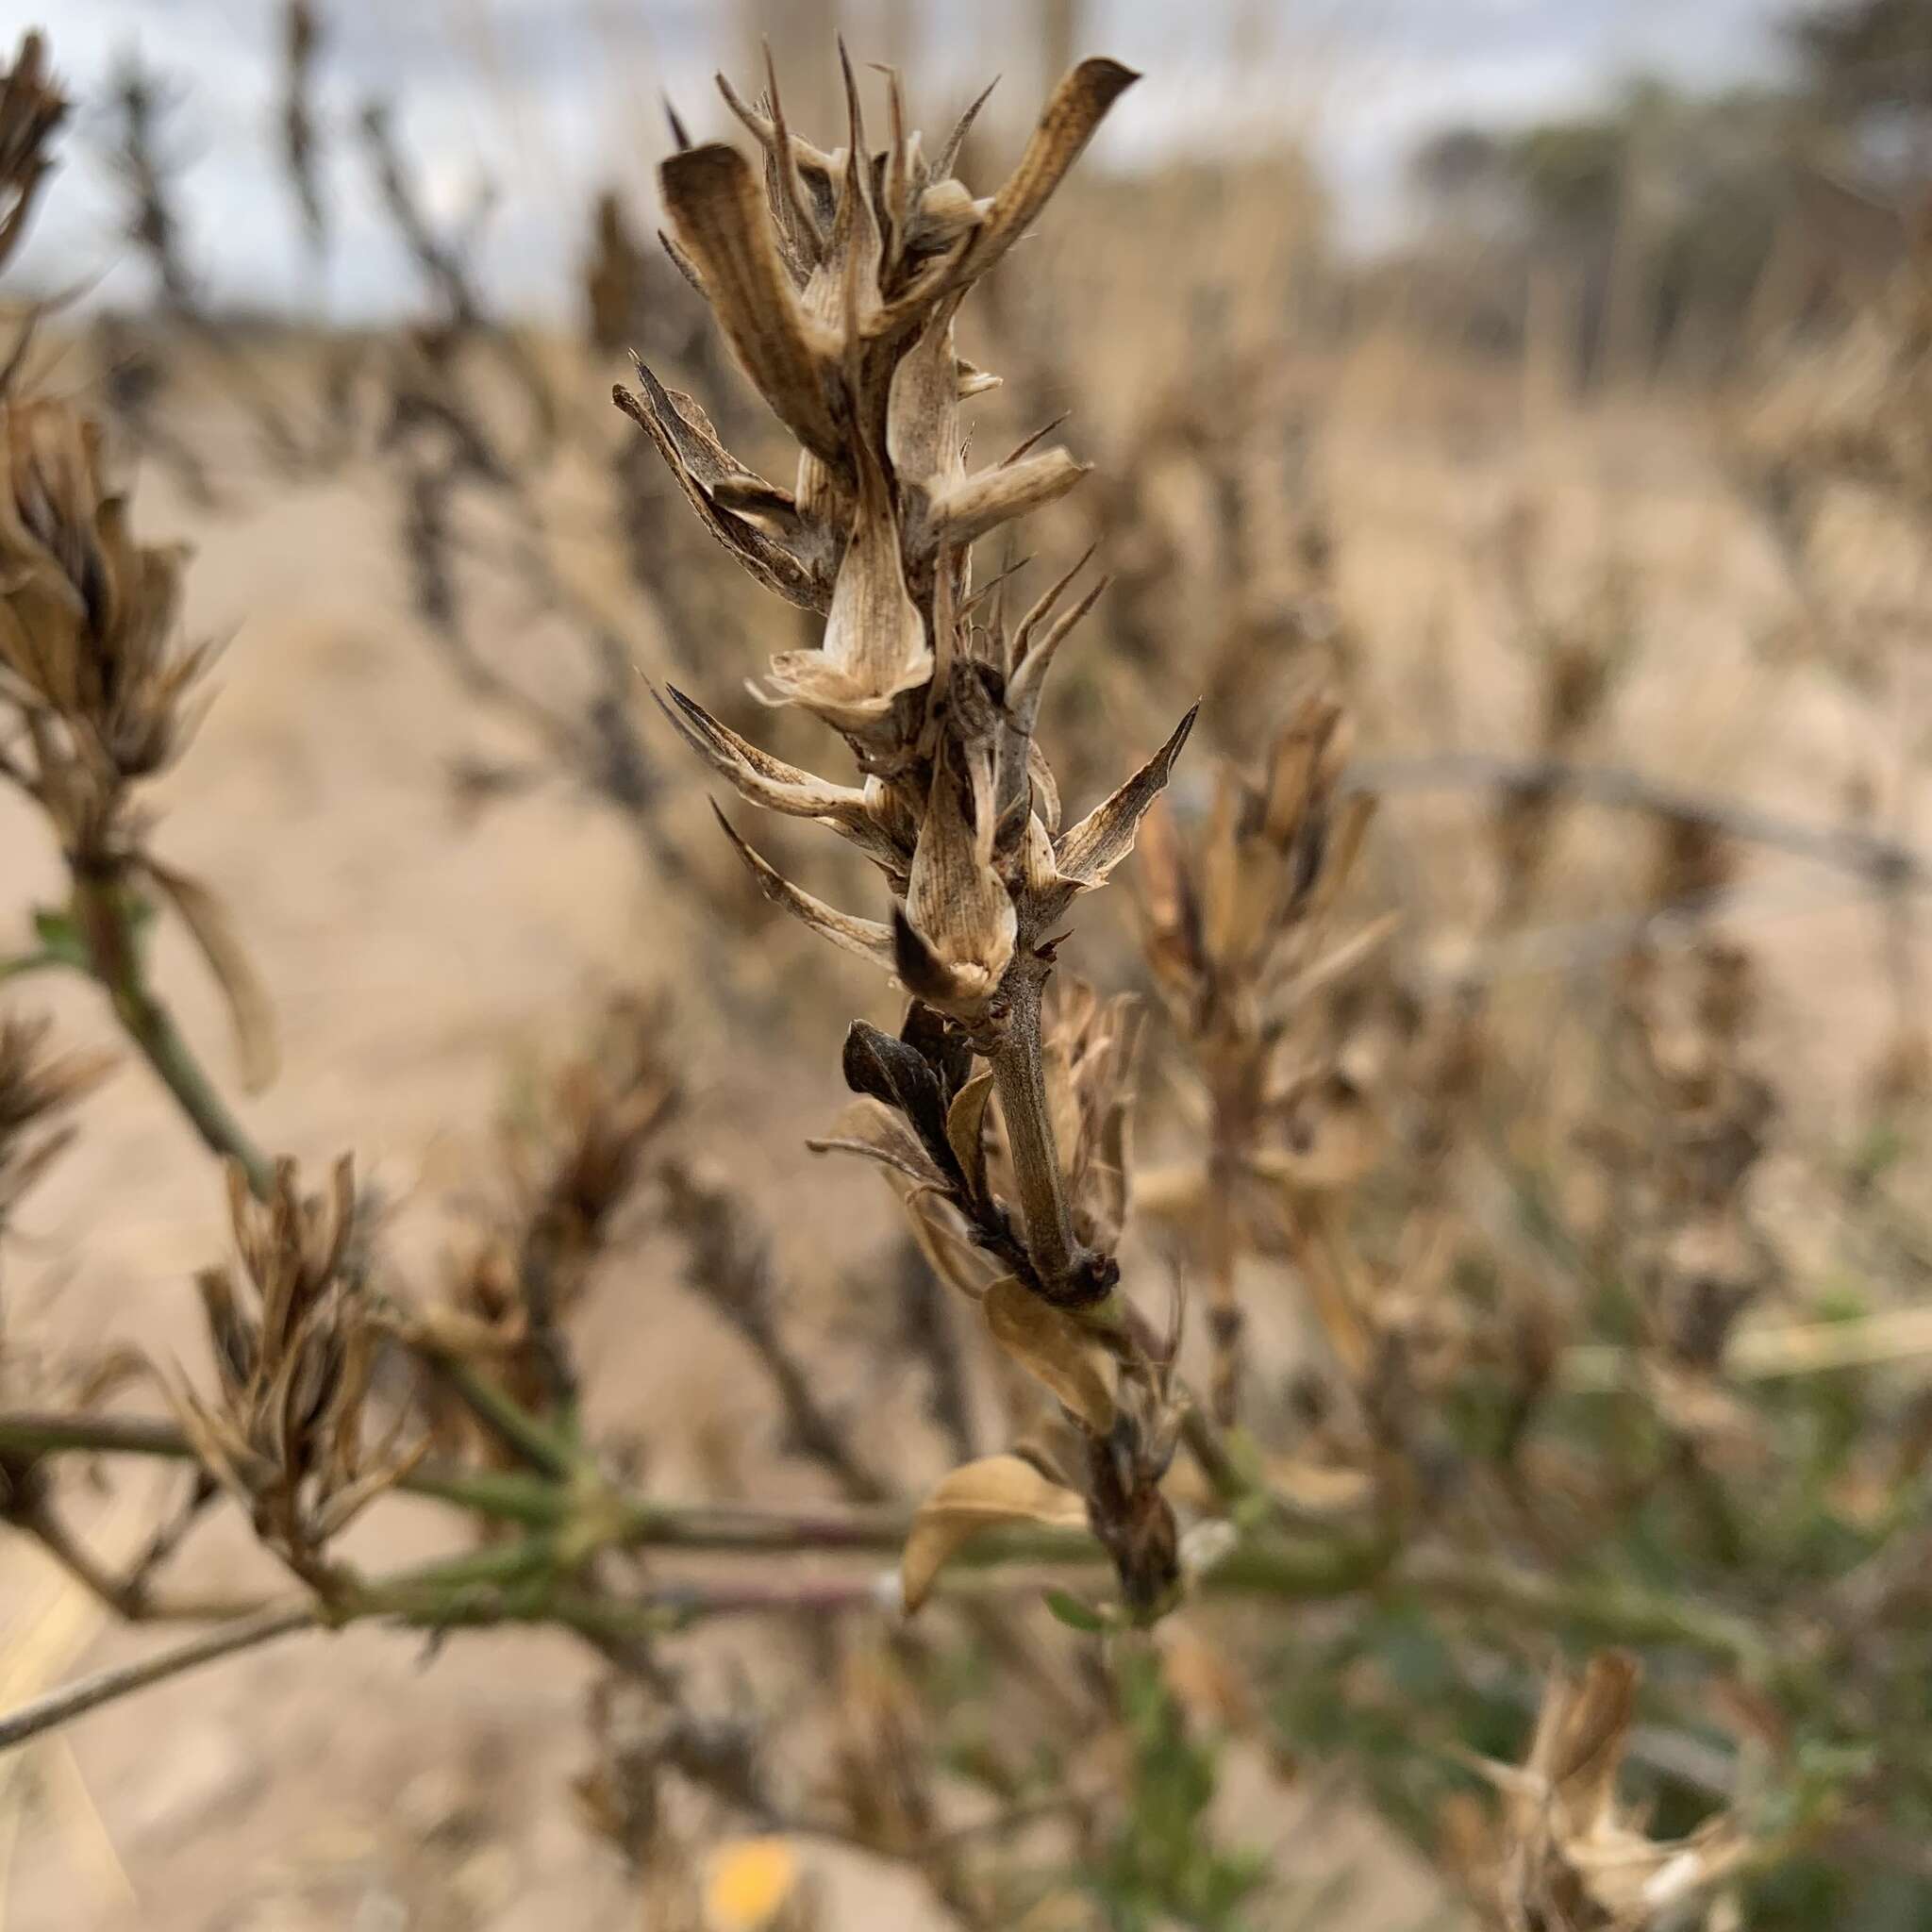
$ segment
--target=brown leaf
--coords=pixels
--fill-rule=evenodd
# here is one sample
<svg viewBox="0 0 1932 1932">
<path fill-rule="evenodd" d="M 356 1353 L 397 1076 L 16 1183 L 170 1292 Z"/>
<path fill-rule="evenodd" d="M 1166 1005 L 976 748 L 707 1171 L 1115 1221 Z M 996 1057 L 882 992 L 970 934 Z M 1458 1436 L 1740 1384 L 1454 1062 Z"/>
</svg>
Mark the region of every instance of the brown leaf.
<svg viewBox="0 0 1932 1932">
<path fill-rule="evenodd" d="M 908 882 L 907 918 L 944 981 L 939 1000 L 961 1005 L 987 997 L 997 985 L 1012 957 L 1017 928 L 1016 911 L 1003 881 L 991 863 L 991 824 L 978 822 L 974 795 L 946 755 L 936 762 L 927 808 L 920 828 Z"/>
<path fill-rule="evenodd" d="M 774 63 L 768 43 L 766 98 L 771 109 L 769 117 L 747 106 L 722 73 L 715 79 L 725 103 L 765 149 L 768 196 L 778 220 L 780 231 L 796 257 L 798 280 L 821 256 L 835 209 L 837 189 L 834 158 L 787 129 Z"/>
<path fill-rule="evenodd" d="M 1116 1411 L 1115 1398 L 1097 1357 L 1096 1345 L 1075 1318 L 1045 1302 L 1009 1274 L 992 1283 L 981 1303 L 990 1334 L 1008 1355 L 1052 1392 L 1092 1435 L 1105 1438 L 1112 1428 Z"/>
<path fill-rule="evenodd" d="M 747 373 L 789 429 L 812 452 L 837 467 L 846 459 L 830 397 L 830 374 L 837 361 L 837 340 L 807 315 L 775 244 L 765 199 L 750 163 L 731 146 L 709 142 L 666 159 L 659 171 L 660 190 L 677 239 L 703 278 L 705 291 Z"/>
<path fill-rule="evenodd" d="M 991 208 L 967 253 L 968 272 L 975 278 L 989 271 L 1039 215 L 1120 95 L 1141 77 L 1136 72 L 1108 58 L 1086 58 L 1060 80 L 1013 173 L 994 196 Z"/>
<path fill-rule="evenodd" d="M 841 1114 L 838 1132 L 830 1136 L 809 1138 L 806 1144 L 814 1153 L 846 1153 L 869 1159 L 924 1189 L 944 1191 L 947 1178 L 903 1119 L 869 1098 L 853 1103 Z"/>
<path fill-rule="evenodd" d="M 918 484 L 930 491 L 958 475 L 961 466 L 958 409 L 960 389 L 955 347 L 954 312 L 958 303 L 949 300 L 938 306 L 922 334 L 899 362 L 891 376 L 887 425 L 888 451 L 894 475 L 902 484 Z"/>
<path fill-rule="evenodd" d="M 742 467 L 724 450 L 694 404 L 664 387 L 642 360 L 634 358 L 644 394 L 638 396 L 618 385 L 612 399 L 651 439 L 702 522 L 759 582 L 800 608 L 824 610 L 829 598 L 836 552 L 831 534 L 806 518 L 788 494 Z"/>
<path fill-rule="evenodd" d="M 1074 891 L 1094 889 L 1104 884 L 1114 868 L 1131 853 L 1140 822 L 1167 783 L 1174 762 L 1189 736 L 1199 708 L 1198 704 L 1189 710 L 1160 750 L 1104 803 L 1060 837 L 1056 845 L 1057 865 L 1070 900 Z"/>
<path fill-rule="evenodd" d="M 684 740 L 713 771 L 727 780 L 750 803 L 786 815 L 811 818 L 837 830 L 873 857 L 888 864 L 903 864 L 906 858 L 867 810 L 865 792 L 856 788 L 836 785 L 780 760 L 735 732 L 674 686 L 662 692 L 646 679 L 651 694 Z"/>
<path fill-rule="evenodd" d="M 990 1069 L 969 1079 L 953 1100 L 947 1115 L 946 1129 L 948 1141 L 958 1160 L 973 1200 L 983 1199 L 986 1190 L 986 1151 L 984 1124 L 988 1103 L 993 1089 L 993 1076 Z"/>
<path fill-rule="evenodd" d="M 852 533 L 839 570 L 823 639 L 824 657 L 858 690 L 887 697 L 915 687 L 930 676 L 933 663 L 921 613 L 908 593 L 891 489 L 875 457 L 862 441 L 858 461 L 859 488 Z"/>
<path fill-rule="evenodd" d="M 822 938 L 890 972 L 894 969 L 891 934 L 885 925 L 841 912 L 786 879 L 743 841 L 714 804 L 713 809 L 723 829 L 766 899 L 791 912 Z"/>
<path fill-rule="evenodd" d="M 274 1080 L 279 1065 L 275 1012 L 265 988 L 254 970 L 232 929 L 219 898 L 204 884 L 144 855 L 142 868 L 182 917 L 225 998 L 235 1036 L 242 1084 L 249 1093 L 260 1092 Z"/>
<path fill-rule="evenodd" d="M 1090 466 L 1079 463 L 1064 448 L 1057 447 L 1009 465 L 991 468 L 959 479 L 935 494 L 928 507 L 928 527 L 936 541 L 954 546 L 969 544 L 1002 525 L 1058 499 L 1082 480 Z"/>
<path fill-rule="evenodd" d="M 964 1465 L 944 1476 L 920 1506 L 902 1553 L 900 1571 L 904 1605 L 908 1615 L 923 1606 L 944 1565 L 972 1539 L 985 1529 L 1020 1524 L 1075 1529 L 1087 1525 L 1087 1507 L 1079 1496 L 1043 1477 L 1031 1464 L 1013 1455 L 996 1455 Z"/>
<path fill-rule="evenodd" d="M 1093 585 L 1034 642 L 1032 634 L 1040 606 L 1022 622 L 1014 640 L 1014 668 L 1006 691 L 1006 707 L 1015 729 L 1031 739 L 1047 674 L 1059 648 L 1108 586 L 1109 579 L 1103 577 Z M 1069 578 L 1050 590 L 1042 604 L 1056 597 Z"/>
</svg>

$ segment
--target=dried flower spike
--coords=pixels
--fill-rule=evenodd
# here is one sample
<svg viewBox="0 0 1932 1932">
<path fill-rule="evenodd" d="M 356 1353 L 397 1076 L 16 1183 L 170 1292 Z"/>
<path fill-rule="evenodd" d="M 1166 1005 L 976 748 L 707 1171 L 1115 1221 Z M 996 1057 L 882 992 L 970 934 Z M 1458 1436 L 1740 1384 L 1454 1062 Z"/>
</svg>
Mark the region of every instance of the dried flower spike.
<svg viewBox="0 0 1932 1932">
<path fill-rule="evenodd" d="M 276 1058 L 270 1005 L 212 891 L 153 856 L 134 791 L 180 758 L 200 718 L 198 688 L 212 658 L 208 643 L 183 644 L 178 628 L 183 550 L 136 541 L 124 498 L 106 483 L 98 426 L 61 401 L 0 399 L 0 705 L 16 714 L 25 739 L 22 760 L 0 763 L 0 774 L 19 784 L 49 818 L 75 881 L 75 919 L 92 970 L 124 997 L 139 979 L 130 950 L 128 888 L 150 887 L 179 914 L 228 999 L 246 1086 L 257 1090 L 272 1079 Z"/>
<path fill-rule="evenodd" d="M 1030 1288 L 1068 1305 L 1104 1298 L 1117 1271 L 1075 1228 L 1047 1114 L 1039 1044 L 1041 1003 L 1058 927 L 1075 895 L 1101 886 L 1125 855 L 1188 731 L 1191 716 L 1143 769 L 1080 824 L 1061 828 L 1058 790 L 1032 738 L 1046 668 L 1096 591 L 1055 616 L 1072 577 L 1054 585 L 1013 631 L 969 619 L 972 545 L 982 535 L 1066 491 L 1084 472 L 1063 448 L 1034 451 L 970 475 L 960 460 L 959 403 L 988 384 L 957 357 L 953 324 L 962 297 L 1034 220 L 1133 74 L 1114 61 L 1091 58 L 1060 82 L 1013 175 L 992 197 L 977 199 L 949 174 L 958 141 L 928 161 L 891 76 L 891 142 L 871 150 L 848 63 L 848 144 L 827 155 L 790 130 L 774 76 L 757 108 L 720 86 L 762 151 L 762 171 L 726 144 L 687 146 L 660 170 L 675 254 L 708 299 L 744 370 L 803 447 L 792 488 L 760 477 L 724 450 L 702 408 L 640 366 L 641 393 L 617 399 L 652 438 L 703 521 L 758 580 L 826 619 L 820 646 L 774 658 L 762 695 L 812 711 L 840 734 L 858 761 L 858 784 L 836 784 L 770 758 L 675 689 L 659 698 L 671 721 L 704 760 L 754 805 L 826 824 L 858 846 L 885 874 L 892 898 L 889 921 L 858 919 L 824 905 L 740 847 L 762 891 L 830 940 L 884 966 L 991 1066 L 1016 1173 Z"/>
<path fill-rule="evenodd" d="M 971 553 L 977 539 L 1070 491 L 1085 471 L 1065 449 L 1027 443 L 1001 463 L 969 474 L 962 456 L 959 405 L 991 383 L 958 357 L 954 323 L 962 299 L 1038 216 L 1119 94 L 1137 77 L 1116 62 L 1090 58 L 1060 81 L 1011 177 L 982 199 L 953 176 L 958 133 L 929 161 L 889 74 L 890 142 L 872 149 L 848 60 L 846 145 L 827 154 L 791 131 L 773 74 L 757 107 L 720 88 L 761 150 L 761 169 L 727 144 L 686 144 L 659 171 L 675 260 L 708 301 L 743 370 L 802 448 L 791 487 L 762 477 L 724 451 L 703 409 L 639 365 L 641 393 L 616 396 L 662 455 L 701 520 L 756 579 L 825 621 L 818 646 L 774 656 L 758 695 L 811 712 L 842 738 L 857 765 L 856 783 L 835 783 L 770 757 L 675 689 L 658 698 L 669 720 L 704 761 L 756 806 L 828 824 L 881 869 L 891 895 L 887 920 L 854 917 L 804 892 L 730 834 L 762 892 L 828 940 L 892 972 L 913 999 L 899 1038 L 858 1023 L 845 1041 L 844 1075 L 866 1104 L 828 1145 L 864 1154 L 910 1185 L 915 1224 L 947 1276 L 983 1297 L 991 1334 L 1060 1401 L 1084 1444 L 1063 1484 L 1008 1456 L 956 1471 L 928 1500 L 906 1553 L 907 1600 L 916 1602 L 957 1542 L 983 1520 L 1087 1520 L 1114 1557 L 1131 1607 L 1153 1613 L 1178 1578 L 1174 1519 L 1160 1491 L 1179 1410 L 1167 1397 L 1167 1370 L 1115 1319 L 1121 1399 L 1109 1388 L 1082 1324 L 1113 1295 L 1124 1191 L 1124 1115 L 1133 1031 L 1125 1010 L 1079 992 L 1059 1005 L 1049 1036 L 1043 998 L 1071 902 L 1108 882 L 1167 779 L 1194 715 L 1107 800 L 1071 827 L 1035 734 L 1046 674 L 1100 586 L 1067 599 L 1080 566 L 1048 589 L 1014 627 L 974 608 Z M 958 1231 L 932 1224 L 935 1198 L 958 1218 Z"/>
<path fill-rule="evenodd" d="M 216 1367 L 217 1394 L 207 1399 L 177 1380 L 170 1389 L 176 1415 L 204 1466 L 250 1510 L 259 1534 L 301 1574 L 319 1583 L 324 1545 L 410 1469 L 423 1448 L 401 1448 L 402 1418 L 372 1454 L 363 1445 L 364 1412 L 381 1331 L 366 1293 L 352 1167 L 347 1156 L 336 1164 L 326 1198 L 303 1195 L 292 1161 L 278 1162 L 268 1200 L 255 1201 L 239 1166 L 228 1166 L 230 1211 L 245 1296 L 229 1267 L 210 1267 L 198 1277 Z"/>
</svg>

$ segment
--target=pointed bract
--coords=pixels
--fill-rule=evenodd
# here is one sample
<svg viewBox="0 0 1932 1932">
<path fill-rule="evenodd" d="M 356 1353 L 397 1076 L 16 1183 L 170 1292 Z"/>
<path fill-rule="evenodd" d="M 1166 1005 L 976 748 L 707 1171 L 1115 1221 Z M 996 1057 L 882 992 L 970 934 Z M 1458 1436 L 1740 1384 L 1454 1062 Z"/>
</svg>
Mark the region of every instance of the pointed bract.
<svg viewBox="0 0 1932 1932">
<path fill-rule="evenodd" d="M 892 937 L 886 926 L 839 911 L 786 879 L 743 841 L 715 806 L 717 819 L 765 898 L 792 914 L 822 938 L 860 958 L 889 970 L 892 967 Z"/>
<path fill-rule="evenodd" d="M 710 142 L 673 157 L 660 169 L 661 191 L 676 239 L 701 275 L 705 291 L 748 375 L 787 426 L 809 449 L 835 466 L 845 459 L 843 441 L 829 397 L 837 343 L 808 317 L 776 246 L 763 194 L 748 162 L 732 147 Z"/>
</svg>

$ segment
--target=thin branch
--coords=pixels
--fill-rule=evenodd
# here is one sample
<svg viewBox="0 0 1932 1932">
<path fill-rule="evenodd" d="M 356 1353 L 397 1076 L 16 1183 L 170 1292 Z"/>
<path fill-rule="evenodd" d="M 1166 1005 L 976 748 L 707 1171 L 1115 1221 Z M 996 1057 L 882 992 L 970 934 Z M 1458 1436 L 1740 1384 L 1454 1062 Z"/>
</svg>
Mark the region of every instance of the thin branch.
<svg viewBox="0 0 1932 1932">
<path fill-rule="evenodd" d="M 1626 768 L 1580 764 L 1559 759 L 1517 759 L 1482 753 L 1444 753 L 1414 758 L 1397 757 L 1356 760 L 1343 780 L 1343 791 L 1383 796 L 1441 790 L 1477 789 L 1529 792 L 1553 791 L 1595 805 L 1698 824 L 1740 841 L 1770 847 L 1857 874 L 1887 890 L 1932 886 L 1932 863 L 1911 847 L 1852 825 L 1818 825 L 1787 819 L 1732 799 L 1671 787 Z"/>
<path fill-rule="evenodd" d="M 0 1716 L 0 1751 L 5 1751 L 113 1701 L 223 1657 L 229 1657 L 318 1624 L 322 1615 L 319 1606 L 309 1603 L 277 1607 L 220 1626 L 174 1648 L 130 1663 L 113 1667 L 58 1689 Z"/>
<path fill-rule="evenodd" d="M 0 1415 L 0 1460 L 16 1464 L 63 1453 L 141 1456 L 185 1461 L 195 1459 L 194 1448 L 175 1424 L 156 1419 L 71 1414 L 24 1412 Z M 566 1506 L 556 1483 L 514 1472 L 458 1470 L 426 1463 L 408 1473 L 396 1486 L 405 1492 L 442 1501 L 475 1513 L 541 1526 L 558 1522 Z"/>
<path fill-rule="evenodd" d="M 274 1184 L 274 1164 L 242 1126 L 197 1059 L 165 1007 L 147 985 L 140 964 L 139 940 L 131 928 L 126 905 L 111 882 L 75 874 L 74 881 L 74 909 L 88 944 L 88 970 L 108 994 L 124 1032 L 167 1088 L 208 1149 L 240 1164 L 257 1198 L 267 1199 Z"/>
</svg>

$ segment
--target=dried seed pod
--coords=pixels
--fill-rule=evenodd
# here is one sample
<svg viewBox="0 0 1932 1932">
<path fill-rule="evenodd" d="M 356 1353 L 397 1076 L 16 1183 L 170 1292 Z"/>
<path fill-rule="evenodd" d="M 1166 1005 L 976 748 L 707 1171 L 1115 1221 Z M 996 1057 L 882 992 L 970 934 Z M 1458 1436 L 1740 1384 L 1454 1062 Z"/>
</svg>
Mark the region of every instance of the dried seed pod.
<svg viewBox="0 0 1932 1932">
<path fill-rule="evenodd" d="M 444 1297 L 405 1324 L 441 1353 L 485 1361 L 525 1408 L 541 1414 L 575 1398 L 575 1375 L 564 1330 L 621 1229 L 621 1216 L 641 1191 L 681 1101 L 667 1045 L 668 1007 L 659 999 L 623 994 L 609 1001 L 583 1052 L 565 1061 L 547 1078 L 534 1108 L 499 1125 L 501 1197 L 453 1259 Z M 512 1453 L 494 1435 L 467 1427 L 467 1412 L 452 1407 L 436 1419 L 446 1436 L 476 1444 L 490 1460 L 507 1460 Z"/>
<path fill-rule="evenodd" d="M 230 1213 L 244 1291 L 229 1267 L 210 1267 L 197 1277 L 215 1362 L 216 1393 L 204 1397 L 177 1376 L 167 1383 L 175 1410 L 203 1466 L 249 1509 L 259 1532 L 298 1573 L 319 1579 L 326 1542 L 411 1468 L 427 1442 L 403 1449 L 401 1416 L 374 1452 L 364 1448 L 365 1411 L 381 1331 L 366 1292 L 352 1166 L 346 1156 L 335 1165 L 327 1196 L 303 1195 L 292 1161 L 278 1162 L 270 1196 L 258 1202 L 238 1165 L 228 1165 Z"/>
</svg>

